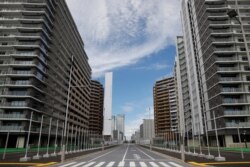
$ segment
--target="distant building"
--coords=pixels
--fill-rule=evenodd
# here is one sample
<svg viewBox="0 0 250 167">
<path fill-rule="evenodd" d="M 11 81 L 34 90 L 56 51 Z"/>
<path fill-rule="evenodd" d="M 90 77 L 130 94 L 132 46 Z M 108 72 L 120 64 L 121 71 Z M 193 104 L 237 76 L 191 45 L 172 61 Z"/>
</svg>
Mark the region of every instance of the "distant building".
<svg viewBox="0 0 250 167">
<path fill-rule="evenodd" d="M 155 132 L 154 123 L 154 119 L 143 119 L 143 139 L 146 140 L 148 139 L 151 140 L 155 137 Z"/>
<path fill-rule="evenodd" d="M 104 94 L 104 90 L 102 85 L 100 82 L 92 80 L 91 83 L 91 90 L 90 111 L 89 126 L 89 130 L 96 134 L 102 135 L 103 125 L 103 108 Z"/>
<path fill-rule="evenodd" d="M 154 105 L 155 125 L 156 135 L 163 135 L 163 133 L 172 132 L 172 131 L 176 131 L 178 130 L 178 126 L 177 105 L 177 100 L 176 93 L 175 78 L 173 77 L 169 77 L 164 79 L 163 79 L 156 82 L 154 88 Z"/>
<path fill-rule="evenodd" d="M 124 138 L 125 130 L 125 115 L 123 114 L 119 114 L 116 116 L 112 116 L 112 131 L 113 139 L 116 140 L 122 141 L 126 138 Z"/>
<path fill-rule="evenodd" d="M 103 135 L 112 137 L 112 105 L 112 87 L 113 73 L 111 72 L 109 72 L 105 74 L 105 85 L 104 102 L 104 126 Z"/>
<path fill-rule="evenodd" d="M 116 128 L 119 132 L 120 134 L 120 138 L 118 139 L 123 140 L 124 140 L 125 128 L 125 115 L 123 114 L 118 114 L 116 117 Z"/>
</svg>

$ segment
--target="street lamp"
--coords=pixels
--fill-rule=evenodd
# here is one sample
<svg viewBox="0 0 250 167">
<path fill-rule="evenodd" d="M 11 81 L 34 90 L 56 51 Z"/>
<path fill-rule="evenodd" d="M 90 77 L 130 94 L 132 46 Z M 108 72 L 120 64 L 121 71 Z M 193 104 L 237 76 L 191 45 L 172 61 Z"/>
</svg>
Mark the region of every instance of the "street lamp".
<svg viewBox="0 0 250 167">
<path fill-rule="evenodd" d="M 243 133 L 244 137 L 245 147 L 248 148 L 246 138 L 246 130 L 244 130 Z"/>
<path fill-rule="evenodd" d="M 68 84 L 67 97 L 66 109 L 65 114 L 64 130 L 63 134 L 62 139 L 63 146 L 62 144 L 61 162 L 63 163 L 65 159 L 65 150 L 66 140 L 65 140 L 67 132 L 68 118 L 69 106 L 69 102 L 71 90 L 71 88 L 76 87 L 89 87 L 87 86 L 71 86 L 72 75 L 73 69 L 74 56 L 72 54 L 71 60 L 69 80 Z"/>
<path fill-rule="evenodd" d="M 235 18 L 239 23 L 240 24 L 242 33 L 245 46 L 247 56 L 248 60 L 249 68 L 250 66 L 250 57 L 249 50 L 246 38 L 246 36 L 243 24 L 242 23 L 241 16 L 240 18 L 240 13 L 238 5 L 238 0 L 235 1 L 235 5 L 237 9 L 236 11 L 236 9 L 232 9 L 227 12 L 227 15 L 231 18 Z"/>
</svg>

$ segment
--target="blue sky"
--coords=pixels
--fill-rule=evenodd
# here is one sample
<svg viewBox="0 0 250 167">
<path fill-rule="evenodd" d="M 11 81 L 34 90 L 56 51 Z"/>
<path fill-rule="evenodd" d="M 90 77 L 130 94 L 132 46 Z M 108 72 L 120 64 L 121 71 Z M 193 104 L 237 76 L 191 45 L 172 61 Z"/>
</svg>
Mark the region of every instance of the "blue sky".
<svg viewBox="0 0 250 167">
<path fill-rule="evenodd" d="M 130 136 L 133 131 L 137 129 L 143 118 L 149 118 L 148 110 L 150 106 L 153 113 L 153 86 L 156 80 L 171 75 L 173 67 L 175 54 L 175 42 L 176 36 L 180 34 L 180 17 L 179 19 L 180 4 L 179 0 L 95 0 L 66 0 L 68 4 L 77 26 L 85 44 L 85 49 L 89 58 L 89 62 L 93 71 L 93 78 L 97 79 L 104 83 L 104 74 L 109 71 L 113 71 L 113 114 L 126 114 L 126 135 Z"/>
</svg>

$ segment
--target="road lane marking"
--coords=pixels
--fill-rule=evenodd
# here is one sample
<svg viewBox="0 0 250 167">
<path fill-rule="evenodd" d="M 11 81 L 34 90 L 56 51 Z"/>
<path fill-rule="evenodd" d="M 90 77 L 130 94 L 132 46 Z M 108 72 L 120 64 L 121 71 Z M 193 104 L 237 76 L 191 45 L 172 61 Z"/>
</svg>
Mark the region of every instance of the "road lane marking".
<svg viewBox="0 0 250 167">
<path fill-rule="evenodd" d="M 168 163 L 176 167 L 183 167 L 183 166 L 173 162 L 170 162 Z"/>
<path fill-rule="evenodd" d="M 87 164 L 82 167 L 88 167 L 94 164 L 95 164 L 95 162 L 91 162 Z"/>
<path fill-rule="evenodd" d="M 101 167 L 104 163 L 105 165 L 105 162 L 101 162 L 98 164 L 94 166 L 97 167 Z"/>
<path fill-rule="evenodd" d="M 130 167 L 135 167 L 135 162 L 130 162 Z"/>
<path fill-rule="evenodd" d="M 160 167 L 154 162 L 148 162 L 154 167 Z"/>
<path fill-rule="evenodd" d="M 146 162 L 139 162 L 141 167 L 146 167 L 148 166 L 144 163 Z"/>
<path fill-rule="evenodd" d="M 136 157 L 134 158 L 138 160 L 142 158 L 137 154 L 133 154 L 134 157 Z"/>
<path fill-rule="evenodd" d="M 109 162 L 106 167 L 111 167 L 116 163 L 113 161 L 111 162 Z"/>
<path fill-rule="evenodd" d="M 138 148 L 138 150 L 147 156 L 152 160 L 156 160 L 154 158 L 147 154 L 145 152 Z"/>
<path fill-rule="evenodd" d="M 66 167 L 74 164 L 78 162 L 70 162 L 72 163 L 68 163 L 64 165 L 60 166 L 61 167 Z"/>
<path fill-rule="evenodd" d="M 124 161 L 125 158 L 128 151 L 129 145 L 129 143 L 127 147 L 127 148 L 123 157 L 122 161 Z"/>
<path fill-rule="evenodd" d="M 170 166 L 163 162 L 159 162 L 162 166 L 166 167 L 170 167 Z"/>
<path fill-rule="evenodd" d="M 87 162 L 83 162 L 79 163 L 75 165 L 71 166 L 72 167 L 77 167 L 86 163 Z"/>
<path fill-rule="evenodd" d="M 122 161 L 118 164 L 118 167 L 124 167 L 125 163 L 126 162 Z"/>
<path fill-rule="evenodd" d="M 113 152 L 117 150 L 116 148 L 115 150 L 113 150 L 104 154 L 97 157 L 88 161 L 89 162 L 90 162 L 104 156 Z"/>
</svg>

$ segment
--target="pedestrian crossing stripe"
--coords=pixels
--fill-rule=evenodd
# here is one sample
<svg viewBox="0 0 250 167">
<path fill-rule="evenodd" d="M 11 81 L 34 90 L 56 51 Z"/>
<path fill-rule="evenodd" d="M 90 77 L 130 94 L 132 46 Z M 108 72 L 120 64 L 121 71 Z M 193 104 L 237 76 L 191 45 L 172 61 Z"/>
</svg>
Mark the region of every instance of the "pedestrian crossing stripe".
<svg viewBox="0 0 250 167">
<path fill-rule="evenodd" d="M 70 167 L 79 167 L 81 165 L 85 164 L 85 162 L 81 162 L 77 164 Z"/>
<path fill-rule="evenodd" d="M 106 162 L 104 161 L 102 162 L 72 162 L 62 165 L 58 166 L 61 167 L 118 167 L 125 167 L 125 163 L 126 163 L 126 167 L 183 167 L 183 166 L 178 164 L 174 162 L 147 162 L 139 162 L 129 161 L 131 162 L 125 161 L 118 162 L 118 166 L 115 161 L 110 162 Z"/>
</svg>

